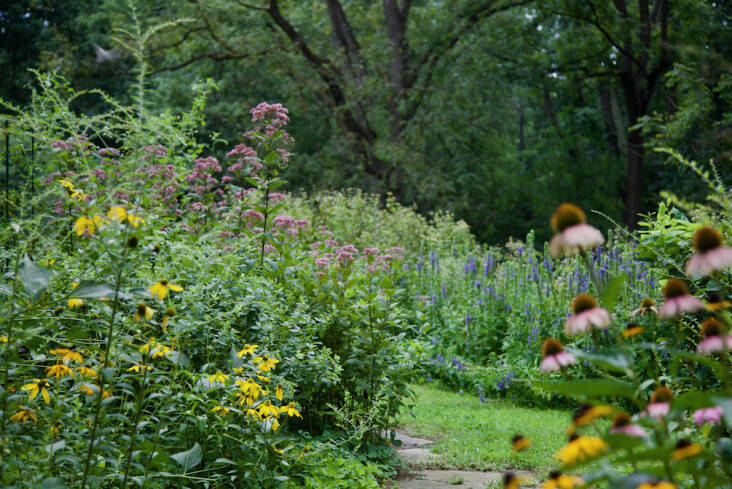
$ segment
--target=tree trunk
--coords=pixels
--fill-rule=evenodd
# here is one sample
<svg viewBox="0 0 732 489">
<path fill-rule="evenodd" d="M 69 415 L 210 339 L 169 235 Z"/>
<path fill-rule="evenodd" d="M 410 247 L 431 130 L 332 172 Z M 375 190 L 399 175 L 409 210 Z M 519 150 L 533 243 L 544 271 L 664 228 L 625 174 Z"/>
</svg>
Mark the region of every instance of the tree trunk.
<svg viewBox="0 0 732 489">
<path fill-rule="evenodd" d="M 633 129 L 629 132 L 628 139 L 628 159 L 626 193 L 626 223 L 629 229 L 633 230 L 637 228 L 639 214 L 643 209 L 643 177 L 644 143 L 642 133 L 640 129 Z M 631 126 L 637 123 L 637 119 L 629 121 Z"/>
</svg>

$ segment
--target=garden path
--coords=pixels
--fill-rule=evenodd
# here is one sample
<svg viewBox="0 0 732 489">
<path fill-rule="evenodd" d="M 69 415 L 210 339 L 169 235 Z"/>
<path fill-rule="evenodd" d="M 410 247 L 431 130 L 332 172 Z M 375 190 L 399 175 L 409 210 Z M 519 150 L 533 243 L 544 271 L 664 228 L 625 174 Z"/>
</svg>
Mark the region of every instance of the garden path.
<svg viewBox="0 0 732 489">
<path fill-rule="evenodd" d="M 433 467 L 441 465 L 440 457 L 431 451 L 434 441 L 426 439 L 413 437 L 403 432 L 397 431 L 395 438 L 401 442 L 401 446 L 397 448 L 397 453 L 410 470 L 400 475 L 397 481 L 397 489 L 448 489 L 458 487 L 464 489 L 475 489 L 498 488 L 503 486 L 502 480 L 503 476 L 502 472 L 440 469 L 424 469 L 425 466 Z M 534 475 L 529 472 L 519 471 L 520 475 L 531 477 Z"/>
</svg>

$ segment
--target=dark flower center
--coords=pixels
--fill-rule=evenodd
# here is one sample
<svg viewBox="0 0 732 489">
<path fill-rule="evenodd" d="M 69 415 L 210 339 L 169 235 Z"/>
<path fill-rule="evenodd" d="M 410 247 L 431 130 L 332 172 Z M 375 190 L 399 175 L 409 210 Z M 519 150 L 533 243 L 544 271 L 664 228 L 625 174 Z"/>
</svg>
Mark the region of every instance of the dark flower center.
<svg viewBox="0 0 732 489">
<path fill-rule="evenodd" d="M 652 394 L 650 398 L 650 403 L 669 402 L 675 397 L 668 387 L 664 386 L 659 386 Z"/>
<path fill-rule="evenodd" d="M 673 278 L 669 278 L 667 282 L 662 291 L 664 297 L 668 299 L 681 296 L 688 295 L 689 293 L 688 289 L 684 283 L 684 282 L 679 279 Z"/>
<path fill-rule="evenodd" d="M 653 299 L 649 298 L 645 298 L 641 301 L 640 306 L 642 308 L 649 308 L 655 306 L 655 302 Z"/>
<path fill-rule="evenodd" d="M 686 439 L 682 439 L 678 441 L 675 448 L 678 449 L 687 447 L 691 445 L 691 443 Z"/>
<path fill-rule="evenodd" d="M 706 338 L 710 336 L 721 336 L 725 334 L 726 330 L 725 325 L 715 317 L 709 317 L 702 323 L 701 332 L 702 336 Z"/>
<path fill-rule="evenodd" d="M 578 207 L 569 203 L 562 203 L 556 210 L 552 216 L 550 222 L 552 228 L 554 232 L 558 233 L 563 231 L 569 227 L 586 222 L 586 214 Z"/>
<path fill-rule="evenodd" d="M 700 228 L 695 232 L 692 243 L 694 248 L 698 251 L 703 253 L 722 246 L 723 238 L 721 234 L 715 229 L 711 227 L 707 226 Z"/>
<path fill-rule="evenodd" d="M 631 424 L 632 420 L 631 416 L 626 413 L 618 413 L 614 418 L 612 422 L 613 427 L 622 427 Z"/>
<path fill-rule="evenodd" d="M 147 306 L 143 303 L 141 303 L 137 305 L 137 313 L 139 316 L 143 316 L 145 315 Z"/>
<path fill-rule="evenodd" d="M 164 286 L 167 286 L 169 282 L 167 282 L 169 281 L 164 279 L 160 281 L 160 284 Z"/>
<path fill-rule="evenodd" d="M 547 338 L 543 343 L 541 347 L 542 355 L 545 357 L 551 355 L 556 355 L 564 350 L 562 343 L 559 341 L 551 338 Z"/>
<path fill-rule="evenodd" d="M 580 294 L 573 299 L 571 305 L 572 310 L 574 314 L 578 314 L 584 311 L 592 309 L 598 306 L 598 303 L 595 298 L 587 294 Z"/>
</svg>

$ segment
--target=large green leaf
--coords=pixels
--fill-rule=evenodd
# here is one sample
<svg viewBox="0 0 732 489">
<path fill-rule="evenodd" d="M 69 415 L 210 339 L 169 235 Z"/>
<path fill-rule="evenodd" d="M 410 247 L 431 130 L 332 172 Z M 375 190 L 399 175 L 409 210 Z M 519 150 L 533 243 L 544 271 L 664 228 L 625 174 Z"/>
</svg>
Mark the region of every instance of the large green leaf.
<svg viewBox="0 0 732 489">
<path fill-rule="evenodd" d="M 612 311 L 624 288 L 626 280 L 625 275 L 619 275 L 608 282 L 604 287 L 601 294 L 601 299 L 602 303 L 608 311 Z"/>
<path fill-rule="evenodd" d="M 608 379 L 582 379 L 584 380 L 566 381 L 533 381 L 532 384 L 536 387 L 551 392 L 568 395 L 574 397 L 601 396 L 617 396 L 631 398 L 635 398 L 635 391 L 632 385 L 627 383 Z"/>
<path fill-rule="evenodd" d="M 189 450 L 171 455 L 171 458 L 175 460 L 183 469 L 184 473 L 197 466 L 201 462 L 202 458 L 202 451 L 200 445 L 197 443 Z"/>
<path fill-rule="evenodd" d="M 576 357 L 580 359 L 589 361 L 612 371 L 623 372 L 627 372 L 634 364 L 633 358 L 621 350 L 617 349 L 606 349 L 593 352 L 587 352 L 577 349 L 568 347 L 567 351 Z"/>
<path fill-rule="evenodd" d="M 33 300 L 37 299 L 48 286 L 52 275 L 50 271 L 36 264 L 26 256 L 21 263 L 18 274 L 20 280 L 29 296 Z"/>
<path fill-rule="evenodd" d="M 84 281 L 70 294 L 74 297 L 81 298 L 98 298 L 105 297 L 112 298 L 114 295 L 114 288 L 107 284 L 106 283 L 90 281 Z"/>
<path fill-rule="evenodd" d="M 722 406 L 724 418 L 727 426 L 732 426 L 732 397 L 715 396 L 712 399 L 716 404 Z"/>
</svg>

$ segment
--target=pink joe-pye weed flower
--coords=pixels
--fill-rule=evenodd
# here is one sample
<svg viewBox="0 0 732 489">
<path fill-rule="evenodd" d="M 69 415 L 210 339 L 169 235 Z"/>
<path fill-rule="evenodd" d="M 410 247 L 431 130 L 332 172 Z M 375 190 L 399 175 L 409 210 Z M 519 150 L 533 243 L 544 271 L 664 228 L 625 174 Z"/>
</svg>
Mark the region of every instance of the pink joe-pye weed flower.
<svg viewBox="0 0 732 489">
<path fill-rule="evenodd" d="M 714 317 L 708 317 L 702 324 L 701 331 L 702 339 L 697 348 L 698 353 L 709 355 L 713 353 L 725 351 L 732 351 L 732 335 L 728 334 L 725 325 L 721 321 Z"/>
<path fill-rule="evenodd" d="M 577 362 L 575 357 L 569 353 L 564 351 L 564 348 L 561 342 L 555 339 L 549 338 L 543 342 L 541 348 L 543 359 L 540 365 L 540 371 L 546 373 L 554 371 L 558 371 Z"/>
<path fill-rule="evenodd" d="M 675 278 L 668 278 L 666 284 L 663 289 L 663 295 L 666 300 L 661 306 L 659 310 L 659 317 L 666 319 L 676 317 L 686 313 L 693 313 L 705 309 L 705 305 L 699 298 L 692 296 L 682 280 Z"/>
<path fill-rule="evenodd" d="M 601 232 L 592 226 L 586 223 L 586 214 L 578 207 L 569 203 L 563 203 L 556 210 L 552 216 L 550 221 L 552 229 L 555 233 L 550 243 L 550 254 L 556 258 L 566 254 L 572 254 L 581 253 L 592 249 L 604 243 L 604 238 Z"/>
<path fill-rule="evenodd" d="M 610 314 L 604 309 L 599 306 L 595 298 L 586 294 L 580 294 L 573 299 L 571 306 L 573 314 L 565 321 L 565 335 L 572 336 L 591 332 L 593 328 L 603 328 L 611 322 Z"/>
<path fill-rule="evenodd" d="M 713 406 L 715 407 L 705 408 L 699 409 L 693 413 L 692 418 L 695 423 L 699 426 L 705 424 L 719 424 L 721 421 L 723 412 L 723 408 L 720 406 Z"/>
<path fill-rule="evenodd" d="M 715 229 L 711 227 L 705 226 L 700 228 L 695 232 L 692 244 L 696 251 L 690 258 L 686 265 L 685 271 L 688 276 L 693 278 L 701 276 L 707 276 L 715 272 L 732 266 L 732 248 L 723 245 L 723 236 Z"/>
</svg>

